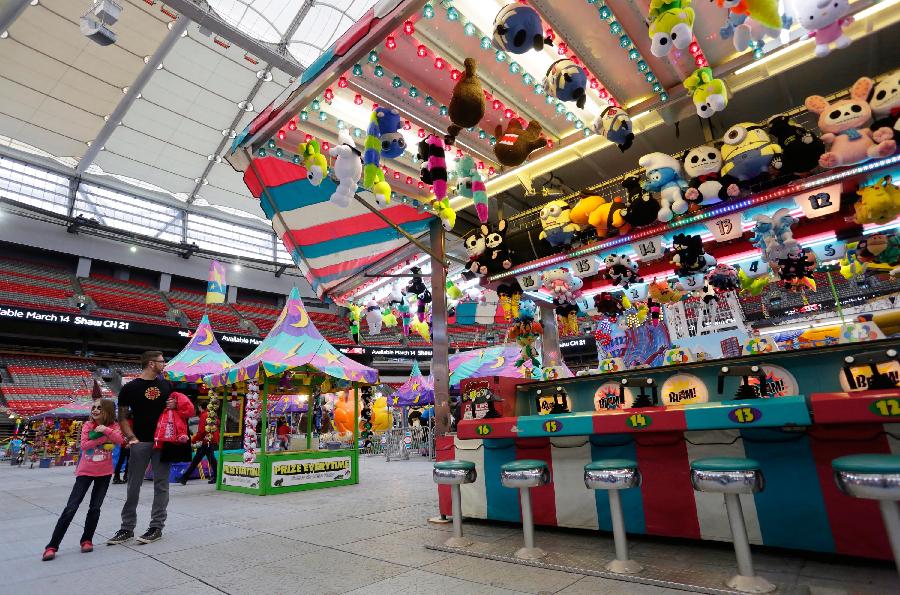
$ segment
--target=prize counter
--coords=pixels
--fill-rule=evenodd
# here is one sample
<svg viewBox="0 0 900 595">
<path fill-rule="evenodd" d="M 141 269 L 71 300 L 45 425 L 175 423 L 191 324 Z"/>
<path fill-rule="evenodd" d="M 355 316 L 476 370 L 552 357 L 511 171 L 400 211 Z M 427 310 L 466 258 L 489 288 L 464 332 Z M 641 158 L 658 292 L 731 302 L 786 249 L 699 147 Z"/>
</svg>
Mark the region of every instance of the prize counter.
<svg viewBox="0 0 900 595">
<path fill-rule="evenodd" d="M 642 487 L 621 492 L 626 532 L 685 538 L 730 541 L 731 537 L 720 494 L 696 492 L 690 482 L 690 460 L 713 456 L 748 457 L 761 463 L 766 489 L 742 500 L 750 542 L 772 546 L 889 559 L 891 552 L 876 502 L 842 495 L 832 477 L 831 460 L 844 455 L 900 452 L 900 395 L 900 389 L 843 392 L 841 377 L 846 356 L 898 347 L 900 341 L 884 340 L 864 344 L 847 344 L 800 351 L 774 353 L 518 385 L 514 395 L 503 394 L 505 412 L 514 410 L 518 416 L 459 421 L 456 435 L 437 438 L 436 460 L 469 460 L 476 464 L 477 482 L 462 486 L 463 516 L 510 522 L 520 522 L 519 492 L 500 486 L 500 466 L 516 459 L 544 459 L 551 469 L 552 483 L 531 490 L 535 524 L 611 531 L 608 498 L 603 490 L 586 490 L 583 481 L 584 464 L 603 458 L 629 458 L 637 461 L 643 478 Z M 620 379 L 652 379 L 663 388 L 659 406 L 614 409 Z M 771 398 L 732 399 L 743 379 L 725 376 L 719 393 L 719 373 L 723 366 L 746 366 L 763 365 Z M 568 396 L 570 413 L 536 415 L 539 396 L 558 392 L 561 387 Z M 440 512 L 451 514 L 449 486 L 439 486 Z M 897 363 L 892 362 L 887 374 L 895 376 Z"/>
</svg>

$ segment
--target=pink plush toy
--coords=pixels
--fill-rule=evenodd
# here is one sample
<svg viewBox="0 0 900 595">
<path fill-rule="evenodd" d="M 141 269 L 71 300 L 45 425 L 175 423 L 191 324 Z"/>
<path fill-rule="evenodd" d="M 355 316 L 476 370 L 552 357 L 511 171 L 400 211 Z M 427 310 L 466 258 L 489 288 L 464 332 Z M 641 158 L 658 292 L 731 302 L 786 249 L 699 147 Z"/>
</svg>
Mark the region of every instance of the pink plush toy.
<svg viewBox="0 0 900 595">
<path fill-rule="evenodd" d="M 868 127 L 872 121 L 872 111 L 866 100 L 875 83 L 870 79 L 863 76 L 850 88 L 850 98 L 838 101 L 831 104 L 823 97 L 816 95 L 806 98 L 805 105 L 810 111 L 819 114 L 818 125 L 823 133 L 821 139 L 830 149 L 819 158 L 820 167 L 829 168 L 860 163 L 873 159 L 886 157 L 892 155 L 896 149 L 893 132 L 890 128 L 883 127 L 873 131 Z"/>
</svg>

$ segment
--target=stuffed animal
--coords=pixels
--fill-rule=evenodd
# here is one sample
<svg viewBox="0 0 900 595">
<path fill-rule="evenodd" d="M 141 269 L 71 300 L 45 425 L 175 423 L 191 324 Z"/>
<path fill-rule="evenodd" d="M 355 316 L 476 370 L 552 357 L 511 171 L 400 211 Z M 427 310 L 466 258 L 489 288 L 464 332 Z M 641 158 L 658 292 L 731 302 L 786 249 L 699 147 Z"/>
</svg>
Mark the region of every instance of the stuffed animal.
<svg viewBox="0 0 900 595">
<path fill-rule="evenodd" d="M 889 271 L 900 263 L 900 235 L 896 232 L 892 234 L 873 234 L 858 241 L 853 247 L 859 260 L 871 267 L 881 271 Z M 847 245 L 849 250 L 852 245 Z"/>
<path fill-rule="evenodd" d="M 503 311 L 507 322 L 519 316 L 520 302 L 522 295 L 522 290 L 517 280 L 511 282 L 506 284 L 500 284 L 497 288 L 497 293 L 500 305 Z"/>
<path fill-rule="evenodd" d="M 495 134 L 498 140 L 492 149 L 500 164 L 510 167 L 515 167 L 523 163 L 531 152 L 547 145 L 547 141 L 542 135 L 542 127 L 536 120 L 528 123 L 527 128 L 523 129 L 521 123 L 518 119 L 514 119 L 509 122 L 505 133 L 500 125 L 496 126 Z"/>
<path fill-rule="evenodd" d="M 402 126 L 402 122 L 399 111 L 395 109 L 386 107 L 378 107 L 375 112 L 381 140 L 381 157 L 394 158 L 401 157 L 406 149 L 406 142 L 403 136 L 399 131 Z"/>
<path fill-rule="evenodd" d="M 766 36 L 776 38 L 782 28 L 790 29 L 792 22 L 791 17 L 779 15 L 777 1 L 767 0 L 715 0 L 718 6 L 727 8 L 728 14 L 726 22 L 719 32 L 720 38 L 724 40 L 732 39 L 734 48 L 741 53 L 749 48 L 763 48 Z"/>
<path fill-rule="evenodd" d="M 557 315 L 557 323 L 559 332 L 561 336 L 575 336 L 579 334 L 578 317 L 578 307 L 570 304 L 556 306 L 555 311 Z"/>
<path fill-rule="evenodd" d="M 630 148 L 634 140 L 633 125 L 628 113 L 620 107 L 612 105 L 606 105 L 595 119 L 592 126 L 595 133 L 599 135 L 604 136 L 611 142 L 617 145 L 619 149 L 623 152 Z"/>
<path fill-rule="evenodd" d="M 449 300 L 457 301 L 463 297 L 463 292 L 452 280 L 448 279 L 445 284 L 446 297 Z"/>
<path fill-rule="evenodd" d="M 715 113 L 723 111 L 728 104 L 728 88 L 722 79 L 715 78 L 710 67 L 702 67 L 695 70 L 693 74 L 683 81 L 683 85 L 691 96 L 699 116 L 703 118 L 709 118 Z"/>
<path fill-rule="evenodd" d="M 780 278 L 786 288 L 795 291 L 806 289 L 816 292 L 817 284 L 813 276 L 813 270 L 816 264 L 816 256 L 809 248 L 799 250 L 783 259 L 779 260 L 776 266 L 772 267 L 773 272 Z"/>
<path fill-rule="evenodd" d="M 882 224 L 892 221 L 900 214 L 900 189 L 892 183 L 892 176 L 884 176 L 877 183 L 857 190 L 860 200 L 854 205 L 855 211 L 855 220 L 857 224 L 875 223 Z"/>
<path fill-rule="evenodd" d="M 605 277 L 611 281 L 613 285 L 628 288 L 630 284 L 643 282 L 643 280 L 638 274 L 639 263 L 631 260 L 625 253 L 621 254 L 610 254 L 603 260 L 606 267 Z"/>
<path fill-rule="evenodd" d="M 571 273 L 569 269 L 561 267 L 547 270 L 542 273 L 542 287 L 549 292 L 557 305 L 564 304 L 575 304 L 577 299 L 580 295 L 580 291 L 583 286 L 583 281 L 578 277 Z"/>
<path fill-rule="evenodd" d="M 520 356 L 513 364 L 518 368 L 527 363 L 531 363 L 533 369 L 540 369 L 541 364 L 534 344 L 543 332 L 543 326 L 534 320 L 536 308 L 532 302 L 526 300 L 520 309 L 520 316 L 516 319 L 509 332 L 510 338 L 516 341 L 520 348 Z"/>
<path fill-rule="evenodd" d="M 531 50 L 542 51 L 545 44 L 552 45 L 552 37 L 544 35 L 541 18 L 533 8 L 519 4 L 513 3 L 504 7 L 499 11 L 494 20 L 493 39 L 494 44 L 498 49 L 514 54 L 523 54 Z"/>
<path fill-rule="evenodd" d="M 768 132 L 777 142 L 783 151 L 781 156 L 782 162 L 781 173 L 795 175 L 807 175 L 817 167 L 820 156 L 825 152 L 825 146 L 821 139 L 814 133 L 798 125 L 787 116 L 779 115 L 771 119 L 768 124 Z"/>
<path fill-rule="evenodd" d="M 830 0 L 826 3 L 819 0 L 786 0 L 786 6 L 796 22 L 809 32 L 809 37 L 815 40 L 814 56 L 823 57 L 830 53 L 832 44 L 838 49 L 845 48 L 851 43 L 851 39 L 842 30 L 853 22 L 853 16 L 847 16 L 850 9 L 848 0 Z"/>
<path fill-rule="evenodd" d="M 485 235 L 480 229 L 474 231 L 472 234 L 467 236 L 464 241 L 464 247 L 468 256 L 468 260 L 465 269 L 476 275 L 482 276 L 486 275 L 488 271 L 487 267 L 488 257 L 485 256 L 486 248 L 485 239 Z"/>
<path fill-rule="evenodd" d="M 720 172 L 722 165 L 722 157 L 720 151 L 713 146 L 702 145 L 687 152 L 682 159 L 685 172 L 690 178 L 687 189 L 684 194 L 686 201 L 701 205 L 710 205 L 738 196 L 741 190 L 735 183 L 722 183 Z"/>
<path fill-rule="evenodd" d="M 695 16 L 690 0 L 673 0 L 668 2 L 664 0 L 651 0 L 649 10 L 649 34 L 651 41 L 651 53 L 657 57 L 665 57 L 672 51 L 676 49 L 681 50 L 687 49 L 693 38 L 693 27 Z"/>
<path fill-rule="evenodd" d="M 586 98 L 587 76 L 583 68 L 577 65 L 571 59 L 566 58 L 555 61 L 549 68 L 543 81 L 543 87 L 548 95 L 564 102 L 575 102 L 578 108 L 584 109 Z"/>
<path fill-rule="evenodd" d="M 616 196 L 611 202 L 600 196 L 589 195 L 581 199 L 570 212 L 569 217 L 572 222 L 584 228 L 589 225 L 594 227 L 600 239 L 614 235 L 628 233 L 630 226 L 625 220 L 623 216 L 625 209 L 624 200 Z"/>
<path fill-rule="evenodd" d="M 338 206 L 346 208 L 355 194 L 363 169 L 363 165 L 360 152 L 356 147 L 352 138 L 346 130 L 341 130 L 339 134 L 340 143 L 330 149 L 330 155 L 335 158 L 333 171 L 338 180 L 337 188 L 331 196 L 330 201 Z"/>
<path fill-rule="evenodd" d="M 885 127 L 895 130 L 894 138 L 897 138 L 900 133 L 900 70 L 896 70 L 878 81 L 871 94 L 869 104 L 876 122 L 870 127 L 874 130 Z"/>
<path fill-rule="evenodd" d="M 648 225 L 657 221 L 661 204 L 651 192 L 644 190 L 641 178 L 636 176 L 626 176 L 621 182 L 622 187 L 626 190 L 625 209 L 622 213 L 622 219 L 632 227 L 639 227 Z"/>
<path fill-rule="evenodd" d="M 304 165 L 307 170 L 307 180 L 314 186 L 319 186 L 327 174 L 328 168 L 327 158 L 321 152 L 319 142 L 313 139 L 308 142 L 299 144 L 297 150 L 303 157 Z"/>
<path fill-rule="evenodd" d="M 739 289 L 740 285 L 737 269 L 727 264 L 719 263 L 708 274 L 706 280 L 706 284 L 720 291 L 730 291 Z"/>
<path fill-rule="evenodd" d="M 540 219 L 542 230 L 539 235 L 539 239 L 545 240 L 553 246 L 557 247 L 570 244 L 576 232 L 581 231 L 583 227 L 572 222 L 570 218 L 571 208 L 567 202 L 562 200 L 553 200 L 543 206 L 540 212 Z"/>
<path fill-rule="evenodd" d="M 613 294 L 609 292 L 602 292 L 594 296 L 594 309 L 602 316 L 615 320 L 621 314 L 625 312 L 626 308 L 624 303 L 622 294 Z"/>
<path fill-rule="evenodd" d="M 654 280 L 648 286 L 648 295 L 650 299 L 661 304 L 669 304 L 679 302 L 686 294 L 686 292 L 673 287 L 664 279 L 660 281 Z"/>
<path fill-rule="evenodd" d="M 796 253 L 798 249 L 798 243 L 793 237 L 791 227 L 799 221 L 790 214 L 790 209 L 780 208 L 771 216 L 758 214 L 753 217 L 755 224 L 751 238 L 750 243 L 761 251 L 762 259 L 770 264 L 770 266 L 776 265 L 779 260 L 785 258 L 792 253 Z"/>
<path fill-rule="evenodd" d="M 676 269 L 676 274 L 680 277 L 687 277 L 706 272 L 711 267 L 716 265 L 716 259 L 708 254 L 704 250 L 701 236 L 679 233 L 674 236 L 672 248 L 674 255 L 670 262 Z"/>
<path fill-rule="evenodd" d="M 829 150 L 820 156 L 819 163 L 823 168 L 829 168 L 860 163 L 873 159 L 886 157 L 892 155 L 896 149 L 896 143 L 893 139 L 893 130 L 886 127 L 873 130 L 867 127 L 871 122 L 872 114 L 871 108 L 867 101 L 869 93 L 875 84 L 871 79 L 864 77 L 856 81 L 850 90 L 850 98 L 830 103 L 823 97 L 816 95 L 805 98 L 805 105 L 810 111 L 819 114 L 818 125 L 823 132 L 822 139 Z"/>
<path fill-rule="evenodd" d="M 501 218 L 493 228 L 485 224 L 481 225 L 481 232 L 484 237 L 485 249 L 485 253 L 488 273 L 495 274 L 508 269 L 512 266 L 511 255 L 508 249 L 504 246 L 505 236 L 507 229 L 507 221 Z"/>
<path fill-rule="evenodd" d="M 729 128 L 724 135 L 721 150 L 723 161 L 721 173 L 723 177 L 728 176 L 740 182 L 748 182 L 769 173 L 771 169 L 780 170 L 782 149 L 765 131 L 762 127 L 752 123 L 739 123 Z"/>
<path fill-rule="evenodd" d="M 348 312 L 349 332 L 355 344 L 360 344 L 360 333 L 361 311 L 361 306 L 352 303 L 348 305 L 349 314 Z"/>
<path fill-rule="evenodd" d="M 471 58 L 465 58 L 464 63 L 465 71 L 454 87 L 448 107 L 448 115 L 451 121 L 445 141 L 447 145 L 452 146 L 456 137 L 462 129 L 476 126 L 483 119 L 485 112 L 485 98 L 481 83 L 477 73 L 477 62 Z"/>
<path fill-rule="evenodd" d="M 405 293 L 408 295 L 414 295 L 419 296 L 427 291 L 427 287 L 424 283 L 421 276 L 422 271 L 420 267 L 414 266 L 409 269 L 410 273 L 412 276 L 410 281 L 405 288 Z"/>
<path fill-rule="evenodd" d="M 770 281 L 770 277 L 767 275 L 763 275 L 752 279 L 743 269 L 738 269 L 738 281 L 740 285 L 740 292 L 754 297 L 760 295 L 766 288 Z"/>
<path fill-rule="evenodd" d="M 412 318 L 412 314 L 410 304 L 404 299 L 397 307 L 398 312 L 401 323 L 402 331 L 404 338 L 408 340 Z"/>
<path fill-rule="evenodd" d="M 478 171 L 475 161 L 472 157 L 467 155 L 456 161 L 456 167 L 457 191 L 460 196 L 473 200 L 480 223 L 487 223 L 489 219 L 489 207 L 485 184 L 482 176 Z"/>
<path fill-rule="evenodd" d="M 676 214 L 681 214 L 687 211 L 689 205 L 684 199 L 683 191 L 688 186 L 681 176 L 681 165 L 676 159 L 664 153 L 656 152 L 642 156 L 639 160 L 639 165 L 646 170 L 646 178 L 642 185 L 645 190 L 659 193 L 660 199 L 660 208 L 657 219 L 661 222 L 667 222 Z"/>
<path fill-rule="evenodd" d="M 393 311 L 389 308 L 384 308 L 381 313 L 383 323 L 384 327 L 388 328 L 392 328 L 397 326 L 398 322 L 397 318 Z"/>
<path fill-rule="evenodd" d="M 363 159 L 363 177 L 362 186 L 373 193 L 377 203 L 381 205 L 390 203 L 391 187 L 386 183 L 383 171 L 380 164 L 382 141 L 376 112 L 374 110 L 370 116 L 364 148 Z"/>
<path fill-rule="evenodd" d="M 373 299 L 370 299 L 366 305 L 366 313 L 365 317 L 368 325 L 370 335 L 379 335 L 382 329 L 383 319 L 381 309 L 377 302 Z"/>
<path fill-rule="evenodd" d="M 419 142 L 417 157 L 422 163 L 420 174 L 420 179 L 426 184 L 432 185 L 435 198 L 440 201 L 447 197 L 447 183 L 448 175 L 446 165 L 445 145 L 442 139 L 436 135 L 432 134 Z"/>
</svg>

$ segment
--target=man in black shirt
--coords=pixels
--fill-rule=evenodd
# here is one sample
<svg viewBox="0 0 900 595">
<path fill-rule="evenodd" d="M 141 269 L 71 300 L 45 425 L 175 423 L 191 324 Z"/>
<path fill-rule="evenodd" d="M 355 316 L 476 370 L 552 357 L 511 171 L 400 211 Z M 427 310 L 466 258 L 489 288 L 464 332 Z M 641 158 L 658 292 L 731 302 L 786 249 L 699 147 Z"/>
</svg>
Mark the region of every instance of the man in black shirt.
<svg viewBox="0 0 900 595">
<path fill-rule="evenodd" d="M 175 399 L 170 398 L 173 386 L 160 376 L 166 363 L 160 351 L 146 351 L 141 356 L 142 374 L 124 385 L 118 396 L 118 414 L 121 431 L 130 445 L 129 467 L 130 471 L 127 484 L 127 497 L 123 507 L 121 528 L 106 544 L 113 545 L 126 542 L 133 538 L 137 520 L 137 507 L 147 465 L 152 464 L 154 493 L 149 528 L 143 535 L 137 538 L 137 543 L 149 543 L 157 540 L 161 537 L 167 514 L 166 510 L 169 498 L 170 462 L 162 460 L 161 451 L 153 448 L 154 436 L 158 421 L 165 408 L 176 409 Z"/>
</svg>

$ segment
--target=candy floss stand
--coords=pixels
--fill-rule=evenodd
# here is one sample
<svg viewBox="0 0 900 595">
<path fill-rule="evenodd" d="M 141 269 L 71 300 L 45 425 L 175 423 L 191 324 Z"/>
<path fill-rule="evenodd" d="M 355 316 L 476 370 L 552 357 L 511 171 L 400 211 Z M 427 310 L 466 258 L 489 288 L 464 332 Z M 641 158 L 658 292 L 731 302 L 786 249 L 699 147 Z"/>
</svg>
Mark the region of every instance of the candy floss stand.
<svg viewBox="0 0 900 595">
<path fill-rule="evenodd" d="M 206 380 L 216 393 L 229 401 L 231 408 L 225 406 L 220 421 L 220 431 L 218 489 L 258 495 L 266 495 L 353 484 L 358 483 L 358 425 L 353 423 L 352 440 L 337 450 L 319 451 L 317 441 L 307 441 L 307 449 L 271 452 L 267 450 L 265 436 L 268 425 L 268 396 L 277 393 L 306 394 L 312 405 L 323 394 L 342 389 L 353 389 L 355 407 L 354 418 L 358 419 L 358 387 L 377 383 L 378 372 L 346 358 L 323 338 L 310 319 L 295 288 L 291 293 L 282 312 L 268 336 L 252 353 L 239 363 L 221 373 L 208 376 Z M 225 434 L 231 417 L 236 415 L 242 437 L 242 448 L 225 451 Z"/>
</svg>

